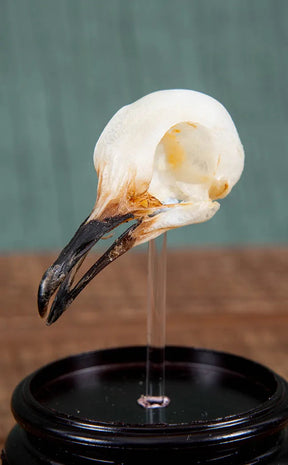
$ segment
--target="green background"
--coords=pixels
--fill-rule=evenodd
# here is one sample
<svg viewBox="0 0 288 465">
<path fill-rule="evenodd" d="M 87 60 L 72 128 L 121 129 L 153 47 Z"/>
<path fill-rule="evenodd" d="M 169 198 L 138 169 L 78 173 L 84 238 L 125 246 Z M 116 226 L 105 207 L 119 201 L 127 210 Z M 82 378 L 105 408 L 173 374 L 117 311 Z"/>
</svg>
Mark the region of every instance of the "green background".
<svg viewBox="0 0 288 465">
<path fill-rule="evenodd" d="M 167 88 L 191 88 L 211 95 L 222 102 L 234 119 L 246 152 L 246 165 L 242 178 L 227 199 L 223 200 L 221 209 L 209 223 L 182 228 L 168 234 L 169 246 L 277 244 L 287 242 L 288 222 L 287 206 L 288 84 L 288 0 L 38 0 L 1 0 L 0 23 L 1 57 L 1 179 L 1 214 L 0 245 L 1 251 L 42 250 L 61 248 L 94 206 L 97 181 L 92 162 L 92 154 L 95 143 L 106 123 L 118 108 L 152 91 Z"/>
</svg>

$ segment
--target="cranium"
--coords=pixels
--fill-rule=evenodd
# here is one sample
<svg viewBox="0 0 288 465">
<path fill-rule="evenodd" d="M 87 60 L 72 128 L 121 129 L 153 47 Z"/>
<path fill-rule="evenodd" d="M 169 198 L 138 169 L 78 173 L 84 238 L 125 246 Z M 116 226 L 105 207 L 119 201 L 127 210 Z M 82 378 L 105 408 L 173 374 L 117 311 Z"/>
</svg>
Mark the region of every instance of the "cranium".
<svg viewBox="0 0 288 465">
<path fill-rule="evenodd" d="M 237 131 L 229 114 L 219 102 L 209 96 L 190 90 L 164 90 L 150 94 L 119 110 L 108 123 L 97 142 L 94 153 L 94 162 L 98 177 L 98 189 L 95 207 L 54 263 L 45 273 L 40 284 L 38 298 L 39 311 L 42 316 L 46 314 L 50 298 L 57 291 L 46 323 L 51 324 L 58 318 L 93 277 L 108 264 L 134 246 L 147 241 L 170 229 L 194 223 L 204 222 L 212 217 L 219 208 L 219 203 L 215 201 L 226 196 L 238 180 L 243 169 L 244 153 Z M 88 252 L 100 238 L 120 224 L 131 220 L 135 221 L 97 261 L 73 287 L 76 272 Z"/>
</svg>

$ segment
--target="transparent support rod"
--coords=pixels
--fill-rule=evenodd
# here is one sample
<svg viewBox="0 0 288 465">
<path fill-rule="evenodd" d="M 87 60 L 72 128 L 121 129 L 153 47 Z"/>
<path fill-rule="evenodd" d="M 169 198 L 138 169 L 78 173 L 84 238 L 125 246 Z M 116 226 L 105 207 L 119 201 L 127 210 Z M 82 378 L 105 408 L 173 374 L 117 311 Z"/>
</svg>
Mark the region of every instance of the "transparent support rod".
<svg viewBox="0 0 288 465">
<path fill-rule="evenodd" d="M 141 396 L 137 401 L 141 406 L 147 409 L 154 409 L 166 407 L 170 403 L 170 399 L 165 395 L 165 355 L 166 333 L 166 283 L 167 241 L 166 232 L 164 234 L 149 242 L 148 257 L 148 294 L 147 317 L 147 350 L 146 373 L 146 393 Z"/>
</svg>

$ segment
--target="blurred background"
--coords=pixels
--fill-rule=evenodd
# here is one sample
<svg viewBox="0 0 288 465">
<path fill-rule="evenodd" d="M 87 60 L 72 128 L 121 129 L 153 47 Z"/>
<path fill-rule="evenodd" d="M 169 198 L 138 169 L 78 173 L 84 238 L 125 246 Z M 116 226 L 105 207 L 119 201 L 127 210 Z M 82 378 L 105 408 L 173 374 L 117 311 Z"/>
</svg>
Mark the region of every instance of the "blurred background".
<svg viewBox="0 0 288 465">
<path fill-rule="evenodd" d="M 128 253 L 102 272 L 55 325 L 48 329 L 37 315 L 37 288 L 42 275 L 93 207 L 96 197 L 97 179 L 92 160 L 95 143 L 108 121 L 119 108 L 153 91 L 172 88 L 187 88 L 207 93 L 222 102 L 233 118 L 245 149 L 246 161 L 243 175 L 212 220 L 203 224 L 189 226 L 168 232 L 167 293 L 167 344 L 203 347 L 240 354 L 268 365 L 288 379 L 287 353 L 288 301 L 288 211 L 287 207 L 288 141 L 288 0 L 0 0 L 0 127 L 0 182 L 1 212 L 0 245 L 0 450 L 14 421 L 9 408 L 12 390 L 23 377 L 48 362 L 75 353 L 102 348 L 146 344 L 147 259 L 145 253 Z M 90 254 L 87 265 L 92 265 L 95 258 Z M 108 247 L 103 240 L 99 247 Z"/>
<path fill-rule="evenodd" d="M 287 84 L 288 80 L 288 3 L 284 0 L 122 0 L 1 0 L 0 28 L 1 44 L 1 176 L 2 222 L 0 230 L 0 250 L 5 251 L 47 251 L 62 248 L 83 219 L 89 214 L 95 202 L 97 181 L 92 162 L 94 145 L 107 122 L 120 107 L 152 91 L 170 88 L 190 88 L 209 94 L 224 104 L 234 120 L 246 152 L 245 170 L 239 183 L 222 203 L 222 208 L 209 223 L 182 228 L 168 233 L 168 244 L 172 247 L 184 247 L 202 244 L 217 245 L 283 244 L 287 242 L 288 222 L 287 204 L 288 140 L 287 120 L 288 112 Z"/>
</svg>

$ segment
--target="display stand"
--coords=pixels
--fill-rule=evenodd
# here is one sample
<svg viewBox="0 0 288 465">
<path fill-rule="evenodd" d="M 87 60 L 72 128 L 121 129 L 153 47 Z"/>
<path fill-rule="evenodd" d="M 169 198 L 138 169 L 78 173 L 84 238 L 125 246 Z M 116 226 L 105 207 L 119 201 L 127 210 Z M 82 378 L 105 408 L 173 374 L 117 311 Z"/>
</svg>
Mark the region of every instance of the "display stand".
<svg viewBox="0 0 288 465">
<path fill-rule="evenodd" d="M 147 347 L 146 370 L 146 392 L 138 400 L 138 404 L 147 409 L 157 409 L 158 412 L 150 413 L 150 418 L 151 422 L 155 422 L 155 416 L 162 413 L 159 409 L 169 406 L 170 401 L 169 397 L 165 395 L 165 357 L 166 335 L 166 273 L 167 251 L 167 240 L 166 233 L 156 239 L 149 242 L 148 259 L 148 282 L 147 323 Z"/>
<path fill-rule="evenodd" d="M 236 355 L 195 348 L 169 346 L 165 348 L 166 296 L 166 235 L 149 244 L 147 347 L 129 347 L 110 349 L 75 355 L 49 364 L 26 378 L 15 389 L 12 400 L 12 410 L 17 423 L 7 438 L 2 457 L 3 465 L 42 465 L 129 464 L 156 463 L 160 460 L 177 460 L 182 464 L 250 464 L 287 465 L 288 384 L 281 377 L 264 366 Z"/>
</svg>

